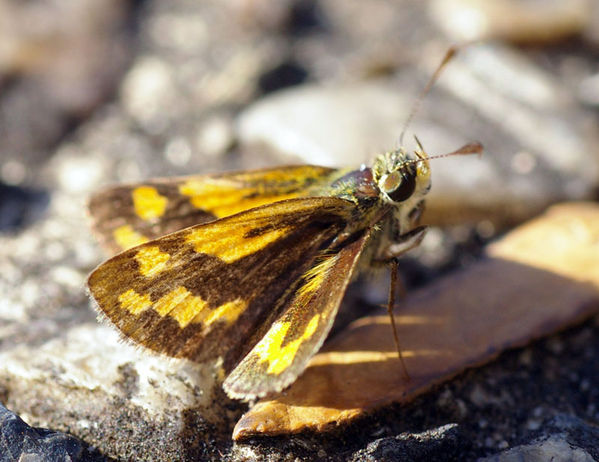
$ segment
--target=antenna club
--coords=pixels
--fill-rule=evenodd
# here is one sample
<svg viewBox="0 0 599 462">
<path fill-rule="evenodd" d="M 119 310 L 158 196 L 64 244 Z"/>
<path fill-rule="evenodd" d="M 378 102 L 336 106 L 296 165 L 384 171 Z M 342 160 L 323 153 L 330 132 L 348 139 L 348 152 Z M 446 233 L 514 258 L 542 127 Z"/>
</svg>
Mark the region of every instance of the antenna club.
<svg viewBox="0 0 599 462">
<path fill-rule="evenodd" d="M 482 156 L 484 149 L 483 145 L 479 142 L 472 142 L 467 144 L 456 150 L 449 153 L 431 156 L 427 156 L 422 147 L 421 143 L 416 139 L 417 143 L 419 147 L 420 152 L 426 156 L 422 157 L 416 152 L 419 158 L 407 161 L 406 160 L 406 164 L 414 164 L 420 162 L 424 160 L 428 161 L 433 159 L 437 159 L 447 157 L 458 155 L 469 155 L 476 154 L 479 158 Z"/>
</svg>

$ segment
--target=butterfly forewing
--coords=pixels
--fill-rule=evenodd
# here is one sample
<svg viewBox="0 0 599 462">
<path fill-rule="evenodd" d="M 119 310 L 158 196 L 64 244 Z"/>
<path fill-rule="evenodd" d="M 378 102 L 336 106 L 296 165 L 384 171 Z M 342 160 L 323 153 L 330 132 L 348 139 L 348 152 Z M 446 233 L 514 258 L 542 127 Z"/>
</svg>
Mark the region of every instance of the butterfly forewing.
<svg viewBox="0 0 599 462">
<path fill-rule="evenodd" d="M 307 195 L 305 191 L 317 183 L 322 182 L 335 173 L 334 169 L 312 166 L 293 166 L 271 169 L 153 180 L 146 183 L 111 187 L 97 193 L 90 199 L 89 208 L 93 228 L 103 246 L 113 254 L 181 229 L 231 215 L 245 210 L 278 201 Z"/>
<path fill-rule="evenodd" d="M 283 310 L 294 319 L 303 319 L 293 305 L 283 306 L 283 302 L 301 283 L 300 279 L 342 231 L 351 218 L 354 206 L 351 202 L 336 198 L 315 197 L 282 201 L 249 210 L 225 218 L 191 227 L 129 249 L 100 265 L 89 277 L 90 290 L 100 309 L 127 338 L 158 352 L 199 361 L 223 357 L 226 371 L 230 371 L 253 346 L 249 339 L 259 340 Z M 315 350 L 307 345 L 321 335 L 337 307 L 324 303 L 316 291 L 312 297 L 304 287 L 300 303 L 309 303 L 311 314 L 321 309 L 326 312 L 316 328 L 319 334 L 307 338 L 303 351 Z M 319 273 L 310 280 L 313 288 L 321 290 L 315 282 L 346 284 L 345 275 L 341 276 L 335 264 L 325 277 Z M 296 376 L 299 372 L 299 363 L 291 362 L 289 370 Z M 348 259 L 343 251 L 335 257 L 344 262 Z"/>
</svg>

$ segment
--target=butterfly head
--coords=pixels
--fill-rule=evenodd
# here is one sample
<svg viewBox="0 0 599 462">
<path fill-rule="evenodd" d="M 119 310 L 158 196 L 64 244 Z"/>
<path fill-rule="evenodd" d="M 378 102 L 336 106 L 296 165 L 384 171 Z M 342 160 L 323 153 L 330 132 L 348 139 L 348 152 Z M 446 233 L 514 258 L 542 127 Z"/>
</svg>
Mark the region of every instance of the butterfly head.
<svg viewBox="0 0 599 462">
<path fill-rule="evenodd" d="M 430 178 L 430 170 L 428 161 L 428 157 L 421 147 L 412 155 L 408 154 L 403 148 L 388 152 L 378 157 L 375 161 L 373 168 L 373 175 L 384 201 L 393 204 L 398 204 L 407 201 L 412 198 L 419 198 L 425 195 L 430 188 L 431 183 Z"/>
</svg>

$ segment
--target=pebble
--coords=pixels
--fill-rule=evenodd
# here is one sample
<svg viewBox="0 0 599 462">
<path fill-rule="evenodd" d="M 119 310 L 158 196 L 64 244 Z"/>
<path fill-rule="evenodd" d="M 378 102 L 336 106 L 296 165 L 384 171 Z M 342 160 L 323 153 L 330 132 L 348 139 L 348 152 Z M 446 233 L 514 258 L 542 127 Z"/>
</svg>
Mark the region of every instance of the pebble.
<svg viewBox="0 0 599 462">
<path fill-rule="evenodd" d="M 439 27 L 446 31 L 455 40 L 505 40 L 517 42 L 554 42 L 582 32 L 589 23 L 592 5 L 592 0 L 570 0 L 566 2 L 559 0 L 546 0 L 542 2 L 535 0 L 436 0 L 431 3 L 431 15 Z"/>
<path fill-rule="evenodd" d="M 61 432 L 57 432 L 42 428 L 35 428 L 28 425 L 17 415 L 0 405 L 0 453 L 2 460 L 11 461 L 25 461 L 48 462 L 64 461 L 75 462 L 100 462 L 105 459 L 79 439 Z"/>
<path fill-rule="evenodd" d="M 581 448 L 575 446 L 568 440 L 558 435 L 548 439 L 525 445 L 521 445 L 496 455 L 478 459 L 482 462 L 507 462 L 523 460 L 530 462 L 561 461 L 584 462 L 592 462 L 595 460 L 592 454 Z M 489 448 L 494 446 L 490 441 Z"/>
</svg>

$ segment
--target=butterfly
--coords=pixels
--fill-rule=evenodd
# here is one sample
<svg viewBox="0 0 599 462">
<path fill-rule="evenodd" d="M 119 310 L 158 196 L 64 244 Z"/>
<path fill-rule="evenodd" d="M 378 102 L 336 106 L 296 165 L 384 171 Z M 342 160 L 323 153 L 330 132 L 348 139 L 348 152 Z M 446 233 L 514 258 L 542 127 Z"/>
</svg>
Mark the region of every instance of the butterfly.
<svg viewBox="0 0 599 462">
<path fill-rule="evenodd" d="M 300 375 L 328 335 L 349 282 L 362 272 L 388 264 L 397 282 L 397 258 L 420 242 L 427 228 L 418 224 L 431 183 L 429 159 L 442 156 L 428 157 L 417 139 L 418 148 L 411 153 L 401 147 L 377 156 L 370 167 L 339 169 L 307 165 L 153 180 L 140 184 L 115 186 L 96 193 L 88 203 L 94 229 L 104 247 L 117 254 L 96 268 L 88 278 L 89 290 L 100 312 L 128 339 L 158 353 L 199 362 L 221 358 L 226 377 L 222 387 L 231 398 L 250 400 L 283 390 Z M 483 148 L 479 143 L 471 143 L 447 155 L 481 153 Z M 388 306 L 391 315 L 396 282 L 392 282 Z M 397 334 L 393 324 L 395 338 L 402 363 Z"/>
</svg>

